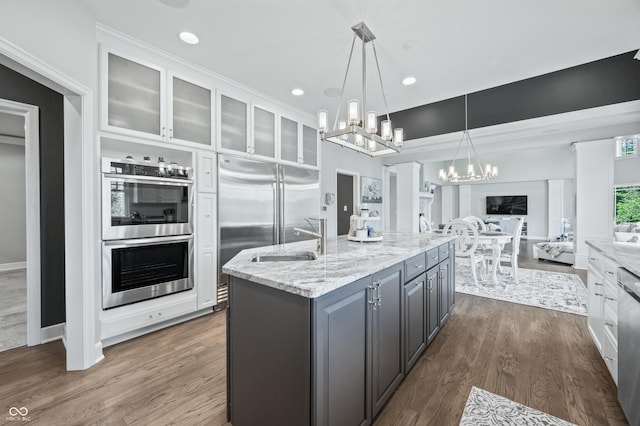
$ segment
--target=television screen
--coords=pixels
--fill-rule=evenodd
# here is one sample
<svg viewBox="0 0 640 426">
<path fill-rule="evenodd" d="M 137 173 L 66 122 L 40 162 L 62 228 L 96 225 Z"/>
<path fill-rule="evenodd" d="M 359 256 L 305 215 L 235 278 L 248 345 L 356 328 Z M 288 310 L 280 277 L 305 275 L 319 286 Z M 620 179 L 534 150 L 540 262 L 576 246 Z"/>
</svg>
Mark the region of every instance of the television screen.
<svg viewBox="0 0 640 426">
<path fill-rule="evenodd" d="M 527 196 L 486 196 L 486 214 L 491 215 L 527 215 Z"/>
</svg>

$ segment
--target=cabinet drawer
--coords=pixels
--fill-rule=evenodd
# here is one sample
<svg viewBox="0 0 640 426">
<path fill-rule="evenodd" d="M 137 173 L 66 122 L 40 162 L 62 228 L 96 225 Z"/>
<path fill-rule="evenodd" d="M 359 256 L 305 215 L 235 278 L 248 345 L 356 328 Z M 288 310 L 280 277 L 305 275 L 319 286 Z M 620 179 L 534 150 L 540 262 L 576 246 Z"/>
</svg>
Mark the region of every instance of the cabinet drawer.
<svg viewBox="0 0 640 426">
<path fill-rule="evenodd" d="M 601 274 L 604 274 L 603 255 L 594 249 L 589 247 L 588 258 L 589 266 L 593 269 Z"/>
<path fill-rule="evenodd" d="M 449 256 L 449 244 L 447 243 L 438 247 L 438 251 L 439 261 L 442 261 L 448 258 Z"/>
<path fill-rule="evenodd" d="M 405 261 L 405 282 L 407 282 L 420 274 L 426 270 L 426 261 L 425 254 L 424 252 L 410 258 Z M 436 251 L 437 254 L 437 248 Z"/>
<path fill-rule="evenodd" d="M 439 248 L 435 248 L 426 252 L 427 260 L 427 269 L 429 269 L 435 266 L 439 263 L 440 260 L 439 255 Z"/>
<path fill-rule="evenodd" d="M 604 276 L 605 280 L 609 281 L 616 286 L 617 280 L 617 275 L 618 265 L 610 259 L 603 259 L 603 264 Z"/>
<path fill-rule="evenodd" d="M 603 354 L 604 360 L 617 386 L 618 383 L 618 359 L 617 342 L 614 342 L 614 340 L 610 333 L 605 330 L 603 342 Z"/>
<path fill-rule="evenodd" d="M 604 301 L 605 305 L 609 305 L 613 312 L 617 314 L 618 285 L 617 284 L 613 284 L 605 278 L 604 283 Z"/>
<path fill-rule="evenodd" d="M 612 309 L 612 304 L 605 301 L 603 316 L 604 325 L 604 329 L 607 330 L 611 334 L 615 341 L 614 342 L 617 349 L 618 330 L 617 321 L 617 315 L 613 308 Z M 613 305 L 617 307 L 617 303 Z"/>
</svg>

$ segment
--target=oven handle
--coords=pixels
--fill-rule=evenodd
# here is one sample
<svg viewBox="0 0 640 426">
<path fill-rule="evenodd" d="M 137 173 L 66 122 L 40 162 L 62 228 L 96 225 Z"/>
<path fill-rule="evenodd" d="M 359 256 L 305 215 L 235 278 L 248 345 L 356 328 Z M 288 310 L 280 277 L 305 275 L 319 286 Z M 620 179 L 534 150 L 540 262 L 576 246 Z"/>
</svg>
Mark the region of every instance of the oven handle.
<svg viewBox="0 0 640 426">
<path fill-rule="evenodd" d="M 158 177 L 146 176 L 135 176 L 128 177 L 124 175 L 118 174 L 105 173 L 104 176 L 106 178 L 113 179 L 117 179 L 118 181 L 135 183 L 140 182 L 148 182 L 161 183 L 166 185 L 181 186 L 193 185 L 193 180 L 189 179 L 179 180 L 175 179 Z"/>
<path fill-rule="evenodd" d="M 193 235 L 189 235 L 184 235 L 165 237 L 142 238 L 136 239 L 118 240 L 104 241 L 105 247 L 116 248 L 123 248 L 127 247 L 140 246 L 155 245 L 161 243 L 165 243 L 187 241 L 193 241 Z"/>
</svg>

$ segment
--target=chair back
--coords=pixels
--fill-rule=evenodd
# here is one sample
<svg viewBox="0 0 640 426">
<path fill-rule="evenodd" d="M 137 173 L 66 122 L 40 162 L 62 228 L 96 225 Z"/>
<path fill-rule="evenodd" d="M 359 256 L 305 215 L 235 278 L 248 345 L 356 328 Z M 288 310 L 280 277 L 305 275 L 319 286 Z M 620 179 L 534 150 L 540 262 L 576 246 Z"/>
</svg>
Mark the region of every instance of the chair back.
<svg viewBox="0 0 640 426">
<path fill-rule="evenodd" d="M 455 234 L 458 238 L 455 240 L 456 256 L 463 257 L 469 257 L 473 255 L 478 245 L 478 239 L 479 235 L 477 227 L 466 220 L 460 219 L 452 219 L 445 227 L 442 234 Z"/>
<path fill-rule="evenodd" d="M 512 245 L 512 249 L 515 254 L 519 254 L 520 243 L 523 226 L 525 219 L 524 217 L 518 217 L 519 223 L 517 224 L 513 234 Z"/>
<path fill-rule="evenodd" d="M 462 219 L 469 222 L 470 222 L 476 226 L 480 232 L 485 232 L 487 231 L 487 227 L 485 223 L 480 218 L 471 215 L 464 218 Z"/>
</svg>

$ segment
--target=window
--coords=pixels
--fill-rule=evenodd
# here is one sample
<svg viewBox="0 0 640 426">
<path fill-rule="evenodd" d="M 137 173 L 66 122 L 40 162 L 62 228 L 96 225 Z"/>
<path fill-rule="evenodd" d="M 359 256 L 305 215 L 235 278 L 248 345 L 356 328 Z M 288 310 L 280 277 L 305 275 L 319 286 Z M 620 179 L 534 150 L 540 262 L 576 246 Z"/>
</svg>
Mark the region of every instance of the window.
<svg viewBox="0 0 640 426">
<path fill-rule="evenodd" d="M 615 223 L 619 224 L 623 222 L 640 222 L 640 185 L 633 186 L 623 186 L 615 188 Z"/>
<path fill-rule="evenodd" d="M 638 155 L 638 141 L 640 138 L 639 134 L 634 136 L 630 136 L 618 137 L 615 139 L 616 143 L 616 158 L 635 157 Z"/>
</svg>

